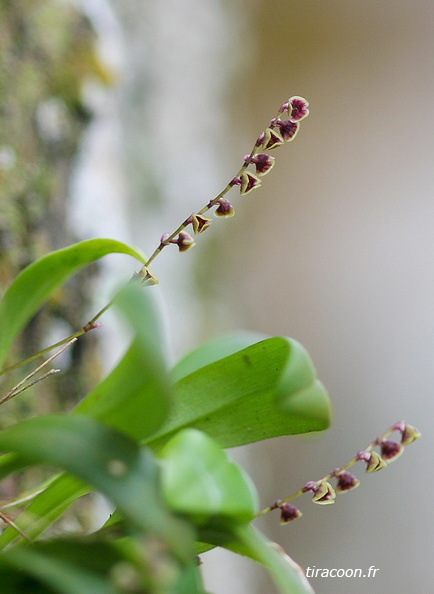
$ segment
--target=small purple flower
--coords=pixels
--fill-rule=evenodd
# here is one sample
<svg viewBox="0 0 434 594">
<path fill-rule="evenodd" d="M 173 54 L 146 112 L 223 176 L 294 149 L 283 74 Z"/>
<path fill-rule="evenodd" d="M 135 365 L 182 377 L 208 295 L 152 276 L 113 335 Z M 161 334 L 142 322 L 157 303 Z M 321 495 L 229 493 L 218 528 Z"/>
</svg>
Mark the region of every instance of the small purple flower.
<svg viewBox="0 0 434 594">
<path fill-rule="evenodd" d="M 218 206 L 214 214 L 219 217 L 230 217 L 234 216 L 235 212 L 235 210 L 231 203 L 227 200 L 222 198 L 218 201 Z"/>
<path fill-rule="evenodd" d="M 320 481 L 317 485 L 312 501 L 315 503 L 323 505 L 328 504 L 333 504 L 336 497 L 336 493 L 331 484 L 326 481 Z"/>
<path fill-rule="evenodd" d="M 303 493 L 308 492 L 310 491 L 314 493 L 316 491 L 318 483 L 314 481 L 308 481 L 305 485 L 302 490 Z"/>
<path fill-rule="evenodd" d="M 293 140 L 299 131 L 300 125 L 298 122 L 294 122 L 290 120 L 283 121 L 281 120 L 277 120 L 276 124 L 278 127 L 281 135 L 284 140 L 288 142 Z"/>
<path fill-rule="evenodd" d="M 280 523 L 285 524 L 298 518 L 302 516 L 302 512 L 294 506 L 289 503 L 284 503 L 279 506 L 281 512 L 281 516 Z"/>
<path fill-rule="evenodd" d="M 336 475 L 337 481 L 336 492 L 341 493 L 346 492 L 350 490 L 359 486 L 360 482 L 355 476 L 350 473 L 346 471 L 342 471 Z"/>
<path fill-rule="evenodd" d="M 356 460 L 361 460 L 367 462 L 366 472 L 370 473 L 378 471 L 386 467 L 387 464 L 376 451 L 360 451 L 356 456 Z"/>
<path fill-rule="evenodd" d="M 403 447 L 401 444 L 391 440 L 383 439 L 380 444 L 382 458 L 388 462 L 395 460 L 403 451 Z"/>
<path fill-rule="evenodd" d="M 192 227 L 193 225 L 193 230 L 195 235 L 199 234 L 206 230 L 211 224 L 212 223 L 212 219 L 202 216 L 204 215 L 197 214 L 193 214 L 191 217 Z"/>
<path fill-rule="evenodd" d="M 264 150 L 270 150 L 278 146 L 282 145 L 284 141 L 279 132 L 271 128 L 267 128 L 263 133 L 263 137 L 262 146 Z"/>
<path fill-rule="evenodd" d="M 289 99 L 288 104 L 288 112 L 290 120 L 297 123 L 309 115 L 309 110 L 308 108 L 309 104 L 307 100 L 302 97 L 298 96 L 294 96 Z"/>
<path fill-rule="evenodd" d="M 183 252 L 187 251 L 192 248 L 195 244 L 194 240 L 190 235 L 190 234 L 184 231 L 181 231 L 178 236 L 178 238 L 174 241 L 178 246 L 179 252 Z"/>
<path fill-rule="evenodd" d="M 417 439 L 421 437 L 421 434 L 417 428 L 411 425 L 407 424 L 403 433 L 402 432 L 402 437 L 401 444 L 404 446 L 408 445 Z"/>
<path fill-rule="evenodd" d="M 256 189 L 261 185 L 261 181 L 259 177 L 252 173 L 248 171 L 244 171 L 240 177 L 241 182 L 240 187 L 240 194 L 245 195 Z"/>
<path fill-rule="evenodd" d="M 141 283 L 145 286 L 150 286 L 155 285 L 159 283 L 158 279 L 150 271 L 147 267 L 143 266 L 142 268 L 137 275 L 139 278 Z"/>
<path fill-rule="evenodd" d="M 405 429 L 406 426 L 405 421 L 402 420 L 394 424 L 391 428 L 392 431 L 396 431 L 402 433 L 400 434 L 404 433 Z"/>
<path fill-rule="evenodd" d="M 275 158 L 269 155 L 262 153 L 256 155 L 251 159 L 251 163 L 255 164 L 256 169 L 256 173 L 261 176 L 266 175 L 273 167 L 275 163 Z"/>
</svg>

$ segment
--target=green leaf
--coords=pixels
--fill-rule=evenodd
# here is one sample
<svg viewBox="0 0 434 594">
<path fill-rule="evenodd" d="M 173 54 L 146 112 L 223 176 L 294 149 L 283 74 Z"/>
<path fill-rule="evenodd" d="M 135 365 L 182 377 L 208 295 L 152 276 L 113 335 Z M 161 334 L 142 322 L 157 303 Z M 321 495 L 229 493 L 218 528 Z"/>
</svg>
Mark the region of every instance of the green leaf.
<svg viewBox="0 0 434 594">
<path fill-rule="evenodd" d="M 30 464 L 46 463 L 61 467 L 85 482 L 92 485 L 108 497 L 119 509 L 125 519 L 138 529 L 149 531 L 154 535 L 161 538 L 169 550 L 175 550 L 180 557 L 186 557 L 191 536 L 188 531 L 168 514 L 161 501 L 159 486 L 159 469 L 152 455 L 126 436 L 92 419 L 78 415 L 70 416 L 59 416 L 53 415 L 28 420 L 7 429 L 0 433 L 0 450 L 17 453 Z"/>
<path fill-rule="evenodd" d="M 34 543 L 32 547 L 22 546 L 11 549 L 0 557 L 0 582 L 5 592 L 44 592 L 51 591 L 67 594 L 97 593 L 102 594 L 118 594 L 122 592 L 156 592 L 163 594 L 199 594 L 202 590 L 197 564 L 193 557 L 184 565 L 174 564 L 166 550 L 156 550 L 156 541 L 130 537 L 122 543 L 114 543 L 96 540 L 94 534 L 87 538 L 63 539 Z M 40 584 L 44 585 L 46 589 L 40 590 Z"/>
<path fill-rule="evenodd" d="M 315 594 L 301 569 L 285 552 L 279 545 L 270 541 L 250 525 L 241 525 L 227 526 L 214 524 L 213 526 L 205 526 L 201 531 L 200 535 L 204 541 L 227 549 L 250 558 L 266 567 L 280 594 Z"/>
<path fill-rule="evenodd" d="M 205 366 L 231 355 L 260 341 L 269 338 L 265 335 L 257 332 L 240 331 L 231 334 L 227 334 L 201 344 L 197 347 L 189 352 L 178 361 L 171 372 L 172 380 L 176 382 Z"/>
<path fill-rule="evenodd" d="M 26 267 L 14 280 L 6 291 L 0 303 L 0 364 L 1 366 L 12 343 L 25 325 L 48 298 L 54 289 L 84 266 L 110 253 L 122 253 L 132 256 L 141 262 L 145 262 L 144 256 L 137 250 L 121 242 L 110 239 L 90 239 L 50 253 Z"/>
<path fill-rule="evenodd" d="M 0 558 L 0 578 L 3 588 L 8 584 L 7 592 L 56 592 L 60 594 L 76 594 L 80 592 L 92 592 L 92 594 L 116 594 L 120 591 L 103 576 L 86 568 L 85 563 L 74 563 L 67 556 L 58 554 L 65 551 L 65 543 L 56 543 L 54 549 L 52 545 L 50 555 L 36 548 L 20 547 L 4 553 Z M 104 555 L 109 554 L 108 546 L 104 546 Z M 97 554 L 96 547 L 93 547 L 92 554 Z M 68 546 L 68 552 L 72 553 L 72 547 Z M 105 562 L 112 559 L 106 557 Z"/>
<path fill-rule="evenodd" d="M 27 466 L 26 462 L 21 459 L 18 455 L 11 453 L 0 456 L 0 480 L 6 477 L 10 474 L 14 473 Z"/>
<path fill-rule="evenodd" d="M 76 408 L 74 412 L 102 420 L 112 427 L 138 439 L 150 433 L 159 426 L 167 413 L 169 388 L 161 351 L 160 336 L 153 307 L 147 293 L 139 288 L 130 286 L 120 293 L 116 301 L 119 310 L 136 333 L 136 338 L 121 361 L 115 368 Z M 43 533 L 70 506 L 73 501 L 90 490 L 79 479 L 63 474 L 56 477 L 30 504 L 26 513 L 20 515 L 16 522 L 32 539 Z M 25 461 L 14 453 L 0 457 L 0 477 L 6 476 L 12 471 L 17 470 L 26 465 Z M 0 550 L 16 539 L 16 533 L 8 528 L 0 537 Z"/>
<path fill-rule="evenodd" d="M 212 517 L 220 516 L 231 522 L 249 522 L 254 516 L 258 505 L 256 491 L 250 479 L 241 468 L 229 459 L 227 454 L 217 445 L 215 441 L 203 433 L 192 428 L 180 432 L 166 445 L 160 454 L 163 461 L 161 481 L 163 494 L 166 502 L 173 511 L 186 515 L 201 523 Z"/>
<path fill-rule="evenodd" d="M 266 539 L 261 533 L 250 526 L 240 526 L 235 529 L 238 541 L 241 546 L 241 552 L 256 560 L 262 564 L 268 569 L 270 576 L 281 594 L 315 594 L 299 565 L 292 560 L 279 545 Z"/>
<path fill-rule="evenodd" d="M 144 439 L 160 427 L 168 413 L 171 390 L 165 366 L 161 342 L 161 332 L 158 327 L 157 316 L 147 293 L 140 287 L 129 285 L 116 298 L 115 304 L 135 334 L 133 342 L 121 360 L 108 376 L 93 389 L 75 409 L 75 413 L 84 414 L 100 420 L 108 425 L 125 433 L 135 439 Z"/>
<path fill-rule="evenodd" d="M 276 336 L 262 341 L 199 369 L 180 379 L 174 385 L 174 401 L 167 419 L 158 432 L 148 442 L 153 449 L 161 448 L 180 428 L 189 427 L 201 430 L 217 440 L 221 447 L 233 447 L 277 436 L 319 431 L 328 427 L 330 422 L 330 404 L 326 390 L 316 378 L 316 372 L 309 355 L 299 343 L 291 339 Z"/>
<path fill-rule="evenodd" d="M 32 499 L 27 509 L 18 516 L 15 521 L 19 528 L 26 533 L 30 540 L 34 540 L 52 525 L 55 521 L 59 519 L 72 503 L 80 497 L 92 491 L 91 487 L 85 484 L 80 480 L 66 473 L 62 473 L 54 478 L 48 485 L 44 485 L 43 490 Z M 15 530 L 8 528 L 0 535 L 0 550 L 2 550 L 7 546 L 16 540 L 20 540 Z M 26 467 L 30 463 L 26 461 Z"/>
</svg>

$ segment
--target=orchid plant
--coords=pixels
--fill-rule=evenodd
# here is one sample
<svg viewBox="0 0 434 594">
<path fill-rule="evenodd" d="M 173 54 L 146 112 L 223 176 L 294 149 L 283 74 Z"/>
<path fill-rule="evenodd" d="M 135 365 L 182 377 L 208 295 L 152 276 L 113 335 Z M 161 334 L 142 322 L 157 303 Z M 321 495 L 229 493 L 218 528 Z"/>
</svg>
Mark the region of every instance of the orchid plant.
<svg viewBox="0 0 434 594">
<path fill-rule="evenodd" d="M 0 536 L 0 581 L 8 592 L 108 593 L 205 594 L 197 555 L 206 563 L 206 551 L 218 545 L 264 565 L 281 594 L 305 594 L 313 591 L 301 568 L 280 548 L 272 545 L 255 527 L 256 518 L 279 508 L 283 524 L 302 515 L 291 501 L 307 492 L 318 505 L 334 503 L 337 494 L 358 486 L 358 480 L 347 470 L 358 462 L 365 462 L 367 473 L 382 469 L 420 435 L 416 428 L 399 421 L 343 466 L 306 485 L 288 497 L 282 497 L 261 511 L 255 486 L 244 470 L 232 461 L 225 449 L 274 437 L 326 430 L 330 422 L 330 400 L 305 349 L 295 339 L 236 333 L 199 346 L 168 370 L 157 315 L 145 287 L 159 282 L 149 267 L 165 248 L 174 244 L 181 253 L 189 250 L 212 223 L 209 212 L 219 218 L 232 217 L 236 211 L 226 195 L 235 187 L 243 197 L 260 188 L 264 176 L 271 171 L 277 159 L 269 153 L 294 139 L 309 111 L 307 100 L 295 95 L 283 104 L 243 160 L 240 169 L 219 194 L 189 216 L 171 233 L 164 233 L 149 259 L 139 250 L 113 239 L 90 239 L 50 253 L 25 268 L 10 285 L 0 301 L 0 359 L 3 364 L 14 341 L 55 289 L 85 266 L 111 253 L 122 253 L 140 261 L 140 267 L 125 288 L 75 333 L 21 362 L 8 362 L 1 375 L 54 351 L 50 356 L 0 398 L 2 406 L 26 389 L 57 371 L 50 367 L 57 357 L 85 334 L 97 328 L 104 313 L 112 306 L 132 332 L 132 341 L 117 365 L 70 411 L 21 420 L 0 433 L 0 477 L 5 478 L 35 466 L 47 465 L 56 469 L 45 482 L 0 504 L 0 517 L 6 527 Z M 95 492 L 103 494 L 115 510 L 101 527 L 70 535 L 58 523 L 74 502 Z M 392 433 L 400 434 L 400 442 L 389 439 Z"/>
</svg>

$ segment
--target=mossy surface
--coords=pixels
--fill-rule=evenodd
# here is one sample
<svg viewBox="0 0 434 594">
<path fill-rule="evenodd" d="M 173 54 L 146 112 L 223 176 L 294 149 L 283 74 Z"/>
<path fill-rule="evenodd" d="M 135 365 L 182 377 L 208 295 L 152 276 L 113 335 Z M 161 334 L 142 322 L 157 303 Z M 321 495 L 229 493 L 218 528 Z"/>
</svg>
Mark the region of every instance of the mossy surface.
<svg viewBox="0 0 434 594">
<path fill-rule="evenodd" d="M 105 74 L 95 54 L 95 34 L 88 20 L 68 3 L 55 0 L 1 0 L 0 5 L 0 290 L 1 294 L 21 269 L 43 254 L 71 243 L 76 239 L 68 233 L 65 217 L 69 183 L 81 136 L 92 115 L 82 99 L 83 84 L 92 76 L 104 80 Z M 8 364 L 14 363 L 44 347 L 56 324 L 73 331 L 85 323 L 93 270 L 88 273 L 89 277 L 72 283 L 52 300 L 31 323 L 12 353 Z M 44 409 L 56 408 L 56 399 L 61 391 L 63 398 L 76 398 L 82 389 L 83 378 L 89 376 L 82 369 L 94 358 L 84 354 L 94 340 L 89 339 L 82 345 L 77 345 L 72 352 L 70 369 L 49 395 L 50 387 L 56 384 L 52 379 L 41 384 L 44 395 Z M 6 375 L 6 386 L 14 379 Z M 23 370 L 15 378 L 22 379 Z"/>
</svg>

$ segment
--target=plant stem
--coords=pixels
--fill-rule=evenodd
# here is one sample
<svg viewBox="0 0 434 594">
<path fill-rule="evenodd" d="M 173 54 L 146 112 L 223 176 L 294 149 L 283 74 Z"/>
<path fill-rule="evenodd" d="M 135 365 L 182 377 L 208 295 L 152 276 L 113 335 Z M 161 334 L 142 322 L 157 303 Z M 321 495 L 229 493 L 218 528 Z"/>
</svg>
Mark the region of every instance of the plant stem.
<svg viewBox="0 0 434 594">
<path fill-rule="evenodd" d="M 4 513 L 0 512 L 0 519 L 1 519 L 8 525 L 12 528 L 23 538 L 28 542 L 30 543 L 31 542 L 28 536 L 13 522 L 11 518 L 10 518 L 6 515 Z"/>
<path fill-rule="evenodd" d="M 25 384 L 40 371 L 49 364 L 56 358 L 60 355 L 75 342 L 78 338 L 73 338 L 67 342 L 60 350 L 50 357 L 29 374 L 15 386 L 4 396 L 0 400 L 0 405 L 12 398 L 34 384 L 44 379 L 48 376 L 58 372 L 58 370 L 52 370 L 50 371 L 31 383 L 25 386 Z"/>
<path fill-rule="evenodd" d="M 58 342 L 47 347 L 19 362 L 0 371 L 1 376 L 22 366 L 51 351 L 52 350 L 80 337 L 87 332 L 97 327 L 96 322 L 114 303 L 114 298 L 106 305 L 86 324 L 80 329 L 74 333 Z M 246 157 L 241 168 L 236 175 L 216 197 L 211 200 L 199 210 L 196 214 L 202 215 L 208 211 L 220 201 L 228 192 L 233 186 L 233 180 L 242 175 L 249 165 L 252 159 L 262 146 L 256 141 L 248 157 Z M 191 223 L 191 217 L 188 217 L 170 235 L 161 242 L 148 259 L 139 272 L 133 275 L 133 279 L 139 277 L 144 279 L 148 267 L 162 251 L 181 232 Z M 284 112 L 280 109 L 276 116 L 271 122 L 269 128 L 276 128 L 276 122 Z"/>
</svg>

